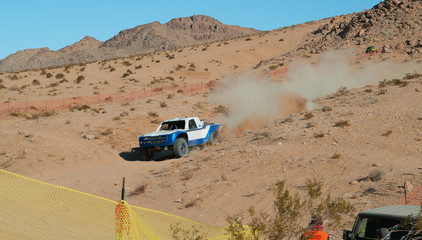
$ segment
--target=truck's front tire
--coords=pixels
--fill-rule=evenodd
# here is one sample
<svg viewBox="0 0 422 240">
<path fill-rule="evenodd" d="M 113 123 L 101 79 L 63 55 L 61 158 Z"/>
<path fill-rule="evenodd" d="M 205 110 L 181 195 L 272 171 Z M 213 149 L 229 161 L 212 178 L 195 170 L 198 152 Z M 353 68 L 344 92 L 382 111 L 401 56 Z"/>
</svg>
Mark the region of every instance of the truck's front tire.
<svg viewBox="0 0 422 240">
<path fill-rule="evenodd" d="M 154 154 L 154 153 L 151 149 L 147 148 L 140 148 L 140 156 L 142 161 L 150 161 L 152 158 Z"/>
<path fill-rule="evenodd" d="M 173 145 L 173 148 L 175 156 L 178 158 L 186 156 L 188 153 L 188 145 L 185 139 L 183 138 L 178 138 Z"/>
</svg>

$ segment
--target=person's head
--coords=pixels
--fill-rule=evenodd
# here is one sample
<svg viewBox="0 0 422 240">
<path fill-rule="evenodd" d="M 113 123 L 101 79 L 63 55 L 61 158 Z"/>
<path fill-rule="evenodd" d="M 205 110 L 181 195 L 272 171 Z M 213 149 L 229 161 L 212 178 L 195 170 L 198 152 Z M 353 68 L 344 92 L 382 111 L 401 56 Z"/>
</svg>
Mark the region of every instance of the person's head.
<svg viewBox="0 0 422 240">
<path fill-rule="evenodd" d="M 323 219 L 319 216 L 313 216 L 310 222 L 309 227 L 312 229 L 320 229 L 322 230 L 323 223 Z"/>
</svg>

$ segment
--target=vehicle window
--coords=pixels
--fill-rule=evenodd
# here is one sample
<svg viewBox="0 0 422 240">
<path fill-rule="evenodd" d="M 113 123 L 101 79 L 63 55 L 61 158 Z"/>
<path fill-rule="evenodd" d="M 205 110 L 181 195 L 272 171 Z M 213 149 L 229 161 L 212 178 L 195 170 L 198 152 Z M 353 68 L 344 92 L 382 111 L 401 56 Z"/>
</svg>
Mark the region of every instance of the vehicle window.
<svg viewBox="0 0 422 240">
<path fill-rule="evenodd" d="M 364 219 L 360 219 L 357 226 L 357 230 L 356 233 L 358 237 L 364 237 L 365 235 L 365 231 L 367 223 L 368 218 L 362 218 Z"/>
<path fill-rule="evenodd" d="M 363 218 L 359 219 L 357 224 L 356 227 L 356 235 L 358 238 L 369 239 L 377 239 L 377 230 L 378 232 L 380 228 L 389 228 L 398 224 L 399 224 L 399 221 L 391 219 L 386 218 L 366 217 L 368 218 Z"/>
<path fill-rule="evenodd" d="M 185 127 L 185 121 L 174 121 L 170 122 L 166 122 L 162 123 L 161 127 L 160 128 L 161 131 L 166 130 L 167 130 L 184 129 Z"/>
<path fill-rule="evenodd" d="M 189 121 L 189 129 L 196 129 L 197 127 L 197 126 L 194 120 L 192 119 L 190 120 Z"/>
</svg>

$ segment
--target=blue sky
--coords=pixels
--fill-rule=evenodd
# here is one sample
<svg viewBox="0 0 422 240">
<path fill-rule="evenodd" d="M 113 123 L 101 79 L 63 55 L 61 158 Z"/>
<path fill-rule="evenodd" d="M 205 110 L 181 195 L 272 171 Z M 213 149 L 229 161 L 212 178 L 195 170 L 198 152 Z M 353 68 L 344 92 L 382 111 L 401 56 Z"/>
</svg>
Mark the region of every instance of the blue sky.
<svg viewBox="0 0 422 240">
<path fill-rule="evenodd" d="M 362 11 L 371 8 L 381 0 L 269 0 L 253 1 L 223 0 L 206 1 L 202 0 L 172 1 L 164 0 L 158 1 L 128 0 L 124 1 L 108 0 L 74 0 L 70 1 L 54 0 L 0 0 L 0 60 L 19 50 L 46 47 L 56 50 L 77 42 L 87 35 L 103 41 L 115 36 L 119 31 L 155 21 L 166 23 L 173 18 L 184 17 L 201 14 L 213 17 L 225 24 L 253 28 L 261 30 L 268 30 L 345 14 Z"/>
</svg>

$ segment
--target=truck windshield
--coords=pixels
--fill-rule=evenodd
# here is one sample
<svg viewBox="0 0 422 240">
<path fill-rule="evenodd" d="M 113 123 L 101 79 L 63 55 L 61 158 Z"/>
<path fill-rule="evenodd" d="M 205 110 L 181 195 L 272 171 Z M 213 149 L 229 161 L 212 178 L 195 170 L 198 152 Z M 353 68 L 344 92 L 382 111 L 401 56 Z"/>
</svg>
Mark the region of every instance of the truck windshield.
<svg viewBox="0 0 422 240">
<path fill-rule="evenodd" d="M 175 121 L 163 122 L 159 130 L 162 131 L 172 130 L 179 129 L 184 129 L 185 127 L 185 121 L 183 120 L 179 121 Z"/>
<path fill-rule="evenodd" d="M 373 216 L 375 217 L 360 217 L 357 222 L 355 226 L 354 232 L 356 240 L 357 239 L 377 239 L 377 232 L 381 228 L 389 228 L 394 226 L 400 223 L 400 221 L 388 218 L 378 217 Z"/>
</svg>

